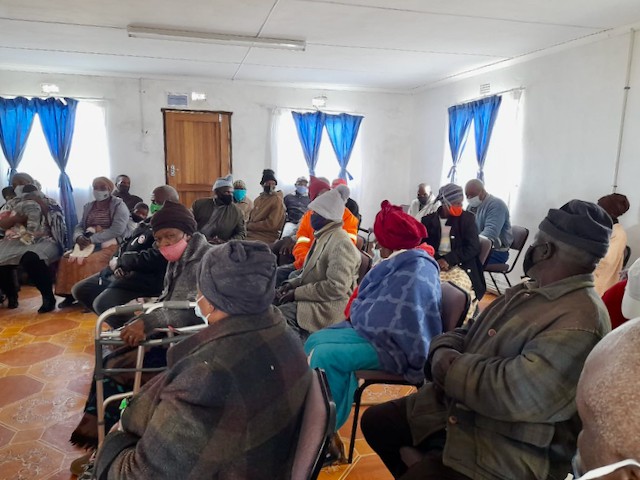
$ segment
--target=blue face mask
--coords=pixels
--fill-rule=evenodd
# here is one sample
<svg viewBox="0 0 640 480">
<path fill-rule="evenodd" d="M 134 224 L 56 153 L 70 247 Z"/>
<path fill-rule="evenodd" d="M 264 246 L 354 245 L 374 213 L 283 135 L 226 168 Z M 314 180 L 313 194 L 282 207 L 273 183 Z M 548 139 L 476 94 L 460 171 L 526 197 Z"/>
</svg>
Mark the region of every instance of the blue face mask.
<svg viewBox="0 0 640 480">
<path fill-rule="evenodd" d="M 308 194 L 308 187 L 302 185 L 298 185 L 297 187 L 296 185 L 296 190 L 297 194 L 304 196 L 307 196 Z"/>
<path fill-rule="evenodd" d="M 323 228 L 329 222 L 325 218 L 318 214 L 314 212 L 311 216 L 310 219 L 310 223 L 314 231 L 317 231 Z"/>
<path fill-rule="evenodd" d="M 240 189 L 236 189 L 235 191 L 234 189 L 233 196 L 235 201 L 238 202 L 242 201 L 246 196 L 246 190 Z"/>
<path fill-rule="evenodd" d="M 208 323 L 208 316 L 205 316 L 201 310 L 200 306 L 199 305 L 199 301 L 203 298 L 205 297 L 201 296 L 196 299 L 196 304 L 194 309 L 194 313 L 206 323 Z"/>
</svg>

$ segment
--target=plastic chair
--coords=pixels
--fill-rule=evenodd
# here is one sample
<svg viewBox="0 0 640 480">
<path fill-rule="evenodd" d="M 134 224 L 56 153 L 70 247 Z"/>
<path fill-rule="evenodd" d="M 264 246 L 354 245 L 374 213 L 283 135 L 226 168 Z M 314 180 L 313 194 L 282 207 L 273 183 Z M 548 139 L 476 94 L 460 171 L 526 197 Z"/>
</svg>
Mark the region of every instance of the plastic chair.
<svg viewBox="0 0 640 480">
<path fill-rule="evenodd" d="M 325 372 L 320 369 L 313 369 L 313 379 L 306 397 L 301 426 L 292 467 L 291 480 L 315 480 L 318 476 L 323 464 L 327 450 L 335 429 L 336 407 L 330 392 Z"/>
<path fill-rule="evenodd" d="M 478 256 L 480 263 L 484 266 L 489 257 L 491 251 L 492 245 L 491 241 L 485 237 L 479 236 L 480 246 L 480 252 Z"/>
<path fill-rule="evenodd" d="M 360 251 L 361 261 L 358 273 L 358 278 L 357 283 L 359 284 L 372 267 L 372 259 L 370 255 L 363 251 Z"/>
<path fill-rule="evenodd" d="M 484 271 L 488 273 L 499 295 L 501 295 L 499 288 L 493 275 L 495 272 L 503 275 L 510 288 L 512 286 L 507 275 L 513 270 L 525 245 L 529 235 L 529 230 L 524 227 L 514 225 L 512 226 L 513 240 L 510 250 L 516 250 L 517 254 L 510 266 L 508 263 L 490 264 L 484 266 Z"/>
<path fill-rule="evenodd" d="M 356 378 L 363 381 L 354 394 L 354 399 L 355 407 L 349 448 L 348 463 L 352 463 L 355 444 L 355 438 L 359 417 L 362 395 L 368 386 L 376 384 L 402 385 L 413 386 L 419 388 L 423 382 L 415 383 L 408 382 L 403 376 L 376 370 L 360 370 L 355 372 Z M 457 286 L 449 282 L 445 282 L 441 285 L 442 291 L 442 312 L 441 312 L 443 332 L 449 331 L 462 325 L 463 322 L 467 315 L 471 301 L 469 295 L 463 290 Z"/>
</svg>

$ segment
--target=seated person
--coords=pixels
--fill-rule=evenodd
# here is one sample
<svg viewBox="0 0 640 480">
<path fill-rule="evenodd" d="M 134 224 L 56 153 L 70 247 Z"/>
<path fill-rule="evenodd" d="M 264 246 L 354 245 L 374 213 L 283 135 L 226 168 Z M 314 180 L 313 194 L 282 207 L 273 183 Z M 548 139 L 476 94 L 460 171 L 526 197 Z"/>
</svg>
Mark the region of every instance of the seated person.
<svg viewBox="0 0 640 480">
<path fill-rule="evenodd" d="M 573 462 L 573 478 L 588 479 L 640 479 L 640 446 L 637 440 L 637 433 L 640 426 L 640 414 L 637 407 L 637 392 L 640 385 L 637 373 L 640 368 L 640 354 L 638 347 L 640 340 L 640 319 L 636 318 L 606 336 L 590 353 L 585 363 L 577 388 L 576 403 L 582 423 L 582 429 L 577 442 L 578 450 Z"/>
<path fill-rule="evenodd" d="M 129 210 L 129 211 L 133 212 L 136 204 L 142 202 L 142 198 L 135 195 L 130 194 L 129 189 L 130 191 L 131 181 L 128 175 L 121 174 L 116 177 L 115 189 L 112 193 L 114 197 L 121 198 Z"/>
<path fill-rule="evenodd" d="M 438 205 L 432 192 L 430 185 L 424 183 L 418 184 L 417 197 L 412 200 L 407 213 L 420 221 L 424 216 L 432 213 L 437 210 Z"/>
<path fill-rule="evenodd" d="M 195 301 L 197 294 L 197 274 L 200 263 L 206 252 L 212 247 L 203 235 L 196 231 L 196 222 L 191 212 L 185 206 L 167 200 L 159 211 L 152 216 L 151 226 L 158 249 L 168 263 L 163 292 L 157 301 Z M 126 344 L 109 355 L 103 361 L 107 368 L 130 368 L 135 366 L 137 345 L 157 328 L 172 326 L 177 328 L 202 323 L 192 310 L 174 310 L 161 308 L 144 315 L 130 323 L 121 330 L 120 337 Z M 72 434 L 70 441 L 74 444 L 86 448 L 95 448 L 97 444 L 96 394 L 94 381 L 85 407 L 83 418 Z M 114 374 L 105 378 L 104 385 L 104 397 L 132 390 L 133 384 L 133 375 Z M 162 347 L 155 347 L 145 352 L 144 367 L 160 367 L 166 365 L 166 350 Z M 105 410 L 105 423 L 107 431 L 118 421 L 119 413 L 116 401 Z M 76 474 L 82 463 L 88 461 L 88 455 L 82 457 L 72 464 L 72 472 Z M 144 374 L 143 381 L 149 380 L 154 374 Z"/>
<path fill-rule="evenodd" d="M 342 228 L 342 217 L 344 213 L 344 199 L 338 190 L 332 190 L 319 196 L 308 205 L 312 212 L 311 223 L 314 230 L 315 244 L 306 259 L 300 276 L 287 281 L 280 289 L 277 297 L 281 311 L 289 324 L 304 342 L 309 334 L 338 322 L 344 319 L 344 311 L 350 296 L 356 285 L 361 256 L 351 240 Z"/>
<path fill-rule="evenodd" d="M 433 213 L 423 217 L 421 221 L 426 227 L 428 235 L 426 242 L 435 249 L 435 257 L 440 267 L 440 278 L 442 282 L 449 281 L 455 284 L 469 293 L 472 303 L 469 314 L 473 313 L 476 302 L 480 300 L 486 291 L 483 268 L 479 258 L 480 250 L 480 244 L 474 215 L 462 209 L 463 194 L 461 186 L 453 184 L 447 184 L 440 189 L 437 199 L 442 205 Z"/>
<path fill-rule="evenodd" d="M 167 370 L 146 385 L 125 410 L 116 429 L 107 436 L 98 454 L 95 469 L 98 478 L 139 479 L 145 478 L 182 479 L 224 478 L 264 480 L 289 479 L 307 392 L 311 384 L 312 376 L 298 340 L 290 330 L 276 308 L 270 306 L 275 286 L 275 257 L 264 244 L 244 241 L 233 241 L 212 249 L 203 257 L 198 280 L 199 290 L 197 313 L 210 324 L 206 329 L 184 340 L 170 351 Z"/>
<path fill-rule="evenodd" d="M 263 190 L 259 197 L 255 199 L 254 206 L 249 215 L 249 219 L 246 226 L 247 236 L 247 240 L 257 240 L 270 244 L 276 241 L 280 235 L 280 231 L 283 226 L 285 217 L 285 209 L 281 191 L 275 191 L 277 183 L 273 170 L 265 169 L 262 176 L 261 183 Z"/>
<path fill-rule="evenodd" d="M 324 368 L 337 410 L 336 431 L 347 421 L 358 384 L 355 374 L 356 370 L 379 370 L 403 376 L 410 382 L 419 384 L 424 378 L 423 370 L 431 339 L 442 332 L 440 279 L 437 264 L 431 255 L 419 247 L 426 235 L 426 230 L 420 222 L 385 200 L 375 220 L 374 231 L 384 260 L 368 272 L 358 287 L 356 297 L 348 308 L 347 321 L 313 333 L 305 342 L 305 352 L 309 355 L 311 368 Z"/>
<path fill-rule="evenodd" d="M 128 231 L 133 232 L 137 228 L 139 224 L 147 218 L 149 214 L 149 206 L 143 202 L 138 202 L 134 207 L 131 213 L 129 221 Z"/>
<path fill-rule="evenodd" d="M 154 245 L 155 241 L 150 221 L 141 221 L 131 236 L 121 243 L 118 251 L 105 268 L 99 273 L 77 283 L 72 290 L 73 297 L 86 308 L 99 315 L 112 307 L 125 304 L 139 297 L 157 297 L 162 294 L 164 278 L 168 262 Z M 178 193 L 172 186 L 162 185 L 153 190 L 152 197 L 152 202 L 162 205 L 167 201 L 179 202 Z M 113 328 L 119 328 L 128 320 L 129 316 L 113 315 L 108 318 L 107 323 Z"/>
<path fill-rule="evenodd" d="M 23 243 L 30 246 L 35 241 L 35 237 L 41 229 L 47 210 L 46 206 L 42 200 L 44 196 L 34 184 L 24 185 L 21 197 L 21 201 L 15 204 L 11 212 L 3 212 L 6 216 L 19 215 L 26 217 L 26 221 L 24 225 L 18 223 L 8 230 L 0 229 L 0 238 L 18 239 Z"/>
<path fill-rule="evenodd" d="M 284 198 L 284 202 L 286 209 L 286 221 L 283 230 L 282 237 L 287 237 L 294 236 L 297 230 L 300 221 L 302 217 L 306 212 L 309 204 L 311 200 L 309 196 L 308 187 L 308 180 L 303 176 L 297 179 L 295 183 L 295 192 L 287 195 Z"/>
<path fill-rule="evenodd" d="M 198 231 L 204 234 L 210 243 L 215 244 L 223 243 L 229 240 L 240 240 L 246 237 L 244 218 L 241 211 L 233 202 L 233 180 L 232 175 L 217 179 L 213 186 L 214 198 L 205 198 L 196 200 L 191 207 L 198 226 Z"/>
<path fill-rule="evenodd" d="M 598 264 L 594 273 L 595 279 L 595 288 L 597 293 L 602 296 L 607 290 L 620 280 L 620 273 L 623 267 L 624 253 L 627 243 L 627 235 L 624 229 L 617 219 L 628 211 L 630 205 L 626 196 L 615 193 L 599 198 L 598 205 L 604 209 L 611 217 L 613 221 L 613 229 L 609 249 L 606 255 Z"/>
<path fill-rule="evenodd" d="M 352 213 L 355 218 L 360 219 L 359 206 L 357 202 L 353 198 L 348 198 L 345 204 L 346 208 Z M 346 180 L 341 178 L 337 178 L 332 181 L 331 188 L 336 189 L 339 185 L 343 185 L 348 188 L 348 184 Z"/>
<path fill-rule="evenodd" d="M 248 220 L 250 212 L 253 208 L 253 202 L 247 195 L 246 183 L 242 180 L 236 180 L 233 184 L 233 194 L 234 204 L 242 211 L 245 224 Z"/>
<path fill-rule="evenodd" d="M 72 287 L 77 283 L 99 272 L 108 265 L 109 261 L 117 249 L 118 245 L 128 234 L 127 230 L 130 213 L 124 201 L 112 195 L 114 184 L 107 177 L 98 177 L 93 180 L 93 195 L 95 200 L 85 204 L 82 217 L 75 228 L 73 236 L 73 240 L 79 250 L 89 249 L 90 254 L 86 258 L 76 259 L 73 254 L 66 254 L 60 261 L 55 284 L 56 294 L 65 298 L 57 307 L 62 308 L 69 307 L 76 303 L 72 293 Z"/>
<path fill-rule="evenodd" d="M 524 272 L 533 280 L 512 287 L 488 306 L 471 326 L 445 333 L 433 339 L 425 369 L 428 380 L 416 393 L 401 399 L 367 408 L 362 419 L 362 430 L 367 442 L 380 456 L 395 478 L 428 479 L 564 479 L 570 468 L 580 426 L 574 399 L 579 376 L 588 354 L 610 329 L 607 313 L 593 288 L 593 269 L 606 252 L 612 224 L 608 215 L 595 204 L 572 199 L 559 209 L 550 209 L 525 257 Z M 409 467 L 401 460 L 400 449 L 404 446 L 415 447 L 424 454 L 421 460 Z"/>
<path fill-rule="evenodd" d="M 7 186 L 2 189 L 2 196 L 5 202 L 5 203 L 15 198 L 16 196 L 15 192 L 12 186 Z"/>
<path fill-rule="evenodd" d="M 486 264 L 502 263 L 506 263 L 509 258 L 509 249 L 513 241 L 513 236 L 511 227 L 509 211 L 505 202 L 487 192 L 482 181 L 474 179 L 466 183 L 465 192 L 469 206 L 468 210 L 475 214 L 476 225 L 480 235 L 490 240 L 492 244 L 492 248 Z"/>
</svg>

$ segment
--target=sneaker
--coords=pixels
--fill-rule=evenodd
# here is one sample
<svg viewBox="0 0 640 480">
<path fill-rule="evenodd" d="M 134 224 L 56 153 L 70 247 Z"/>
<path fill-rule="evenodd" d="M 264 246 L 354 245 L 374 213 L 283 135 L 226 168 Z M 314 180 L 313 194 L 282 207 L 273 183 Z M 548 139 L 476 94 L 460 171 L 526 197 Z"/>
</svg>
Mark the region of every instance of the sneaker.
<svg viewBox="0 0 640 480">
<path fill-rule="evenodd" d="M 92 456 L 94 452 L 91 450 L 84 455 L 76 459 L 71 463 L 70 468 L 70 472 L 78 477 L 79 477 L 85 472 L 85 468 L 90 462 Z"/>
<path fill-rule="evenodd" d="M 335 433 L 332 438 L 329 445 L 328 449 L 323 462 L 323 467 L 342 464 L 348 463 L 346 458 L 344 445 L 338 433 Z"/>
<path fill-rule="evenodd" d="M 58 308 L 61 309 L 65 308 L 70 307 L 76 304 L 78 302 L 71 296 L 67 296 L 64 300 L 59 303 L 58 304 Z"/>
</svg>

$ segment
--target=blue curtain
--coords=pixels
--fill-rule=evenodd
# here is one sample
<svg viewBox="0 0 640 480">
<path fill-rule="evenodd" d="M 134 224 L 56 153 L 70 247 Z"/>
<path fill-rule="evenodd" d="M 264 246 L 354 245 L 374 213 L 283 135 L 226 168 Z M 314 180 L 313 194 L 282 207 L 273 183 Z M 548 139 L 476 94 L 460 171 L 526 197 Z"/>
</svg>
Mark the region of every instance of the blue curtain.
<svg viewBox="0 0 640 480">
<path fill-rule="evenodd" d="M 456 182 L 456 168 L 465 146 L 470 124 L 473 118 L 473 108 L 471 104 L 451 106 L 448 110 L 449 116 L 449 141 L 452 157 L 452 166 L 447 176 L 452 184 Z"/>
<path fill-rule="evenodd" d="M 353 180 L 352 176 L 347 170 L 347 166 L 354 146 L 363 117 L 344 113 L 337 115 L 327 115 L 325 123 L 328 135 L 340 166 L 339 178 Z"/>
<path fill-rule="evenodd" d="M 484 182 L 484 174 L 483 170 L 493 127 L 498 113 L 501 102 L 501 96 L 493 96 L 473 102 L 473 109 L 474 127 L 476 150 L 476 156 L 478 164 L 478 169 L 477 178 Z"/>
<path fill-rule="evenodd" d="M 59 183 L 61 206 L 65 217 L 67 232 L 67 242 L 71 241 L 73 231 L 77 223 L 77 218 L 73 194 L 73 189 L 69 178 L 65 171 L 72 143 L 77 105 L 77 100 L 67 98 L 63 101 L 59 99 L 49 98 L 45 99 L 34 99 L 45 137 L 50 151 L 60 170 Z"/>
<path fill-rule="evenodd" d="M 18 97 L 13 99 L 0 98 L 0 145 L 5 157 L 9 163 L 8 180 L 9 185 L 13 177 L 16 172 L 24 151 L 25 145 L 31 129 L 36 111 L 33 101 L 22 97 Z"/>
<path fill-rule="evenodd" d="M 321 112 L 304 113 L 292 112 L 293 118 L 296 125 L 298 135 L 309 171 L 309 175 L 315 175 L 315 167 L 317 163 L 320 144 L 321 144 L 322 132 L 325 122 L 325 114 Z"/>
</svg>

